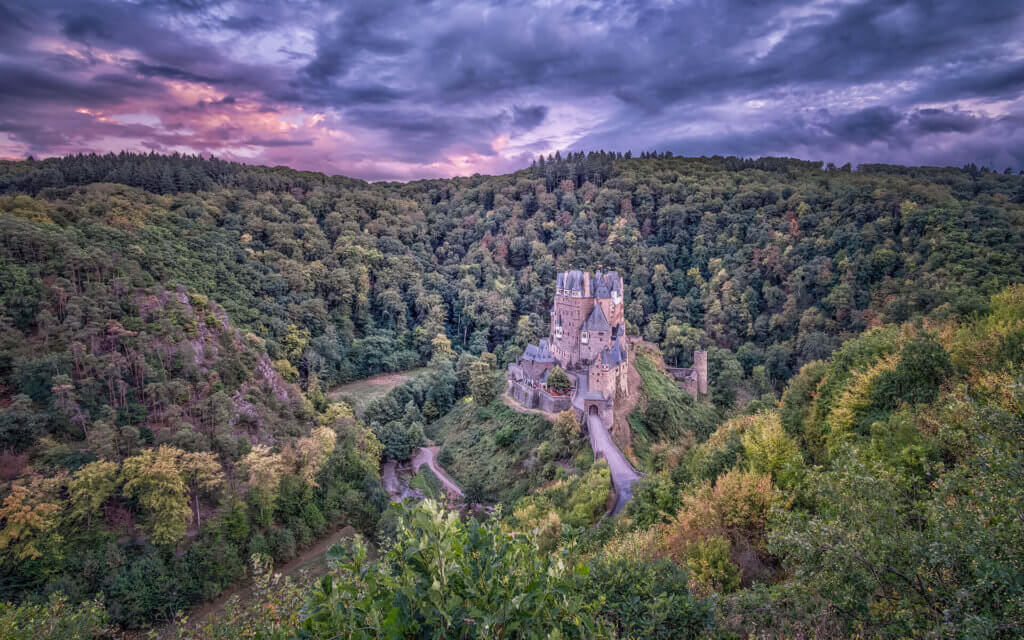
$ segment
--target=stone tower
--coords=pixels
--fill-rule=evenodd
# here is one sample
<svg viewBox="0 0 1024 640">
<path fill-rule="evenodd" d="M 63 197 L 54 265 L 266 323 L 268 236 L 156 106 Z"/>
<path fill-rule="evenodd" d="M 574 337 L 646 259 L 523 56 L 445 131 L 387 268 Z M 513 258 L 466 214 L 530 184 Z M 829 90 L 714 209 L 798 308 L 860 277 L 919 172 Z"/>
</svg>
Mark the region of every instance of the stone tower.
<svg viewBox="0 0 1024 640">
<path fill-rule="evenodd" d="M 708 390 L 708 360 L 707 362 L 708 352 L 705 350 L 695 350 L 693 356 L 694 362 L 694 366 L 697 376 L 697 389 L 700 394 L 707 394 Z"/>
</svg>

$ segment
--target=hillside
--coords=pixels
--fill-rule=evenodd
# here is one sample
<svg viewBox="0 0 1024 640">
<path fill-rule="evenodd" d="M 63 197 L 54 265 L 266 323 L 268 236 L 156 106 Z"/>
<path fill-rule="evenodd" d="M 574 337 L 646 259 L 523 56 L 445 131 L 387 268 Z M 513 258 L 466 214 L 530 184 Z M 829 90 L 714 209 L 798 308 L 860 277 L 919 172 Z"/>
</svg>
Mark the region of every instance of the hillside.
<svg viewBox="0 0 1024 640">
<path fill-rule="evenodd" d="M 0 163 L 0 600 L 24 604 L 0 610 L 45 618 L 47 595 L 60 591 L 90 619 L 101 610 L 123 628 L 147 627 L 214 596 L 239 578 L 255 552 L 285 563 L 328 531 L 347 524 L 383 546 L 376 562 L 360 544 L 337 551 L 334 576 L 314 588 L 269 586 L 243 607 L 246 619 L 292 634 L 301 603 L 336 604 L 343 592 L 360 603 L 356 609 L 321 607 L 304 624 L 306 637 L 447 632 L 490 637 L 466 620 L 497 620 L 509 630 L 529 619 L 563 637 L 813 636 L 823 637 L 1014 637 L 1022 622 L 1021 567 L 1020 491 L 1021 284 L 1024 280 L 1024 177 L 978 170 L 868 166 L 852 172 L 789 159 L 691 158 L 590 153 L 549 158 L 515 174 L 381 184 L 189 157 L 125 154 Z M 640 347 L 635 362 L 639 396 L 629 418 L 632 451 L 646 476 L 624 515 L 604 519 L 609 475 L 572 428 L 507 408 L 497 397 L 501 369 L 546 331 L 556 270 L 611 267 L 624 276 L 628 332 L 644 337 L 670 365 L 687 366 L 694 348 L 708 349 L 712 393 L 693 402 Z M 405 459 L 430 439 L 441 446 L 439 460 L 474 501 L 502 504 L 498 515 L 481 524 L 424 506 L 388 512 L 377 469 L 382 456 Z M 360 414 L 325 393 L 341 384 L 414 369 L 417 375 L 371 398 L 354 386 Z M 453 600 L 423 599 L 443 573 Z M 222 637 L 242 635 L 230 620 Z"/>
<path fill-rule="evenodd" d="M 0 467 L 4 486 L 0 599 L 9 600 L 57 589 L 76 599 L 103 593 L 113 619 L 128 626 L 169 619 L 175 611 L 209 598 L 240 577 L 252 551 L 266 552 L 282 563 L 341 521 L 372 531 L 384 499 L 376 484 L 378 445 L 343 405 L 313 404 L 289 378 L 296 374 L 287 360 L 272 363 L 261 337 L 238 330 L 221 306 L 179 284 L 171 290 L 155 283 L 139 262 L 143 253 L 138 246 L 122 255 L 96 245 L 86 250 L 80 228 L 33 223 L 8 215 L 2 242 L 5 268 L 4 317 L 0 333 L 2 393 L 0 400 Z"/>
<path fill-rule="evenodd" d="M 502 363 L 544 330 L 556 269 L 613 267 L 627 280 L 627 319 L 648 341 L 660 345 L 668 363 L 686 366 L 694 345 L 714 346 L 710 358 L 735 376 L 737 360 L 746 376 L 759 364 L 776 389 L 806 361 L 826 356 L 844 340 L 877 323 L 895 322 L 944 306 L 956 314 L 982 309 L 988 296 L 1022 277 L 1024 177 L 967 169 L 921 169 L 872 165 L 855 172 L 822 169 L 820 164 L 783 159 L 649 157 L 626 159 L 614 154 L 573 154 L 510 175 L 376 184 L 278 168 L 253 167 L 191 157 L 119 154 L 0 164 L 0 211 L 23 220 L 4 238 L 9 246 L 29 244 L 59 234 L 81 261 L 95 258 L 114 269 L 129 255 L 144 275 L 170 288 L 181 285 L 220 304 L 235 324 L 265 339 L 272 359 L 288 358 L 303 377 L 314 370 L 322 383 L 333 385 L 385 371 L 405 370 L 430 356 L 433 336 L 446 331 L 460 349 L 495 352 Z M 5 309 L 25 328 L 34 316 L 33 292 L 21 303 L 5 292 Z M 36 277 L 15 271 L 15 280 Z"/>
</svg>

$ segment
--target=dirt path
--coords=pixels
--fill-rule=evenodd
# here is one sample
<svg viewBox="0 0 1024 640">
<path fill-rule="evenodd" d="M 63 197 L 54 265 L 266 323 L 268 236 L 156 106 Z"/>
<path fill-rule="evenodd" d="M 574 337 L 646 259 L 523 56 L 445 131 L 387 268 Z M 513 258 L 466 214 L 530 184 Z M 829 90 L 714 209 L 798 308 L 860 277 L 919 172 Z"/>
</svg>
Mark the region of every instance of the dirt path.
<svg viewBox="0 0 1024 640">
<path fill-rule="evenodd" d="M 458 497 L 463 498 L 464 494 L 460 487 L 451 478 L 436 462 L 436 455 L 440 448 L 437 446 L 418 448 L 412 458 L 412 468 L 414 472 L 418 471 L 421 466 L 426 465 L 442 483 L 450 498 Z"/>
</svg>

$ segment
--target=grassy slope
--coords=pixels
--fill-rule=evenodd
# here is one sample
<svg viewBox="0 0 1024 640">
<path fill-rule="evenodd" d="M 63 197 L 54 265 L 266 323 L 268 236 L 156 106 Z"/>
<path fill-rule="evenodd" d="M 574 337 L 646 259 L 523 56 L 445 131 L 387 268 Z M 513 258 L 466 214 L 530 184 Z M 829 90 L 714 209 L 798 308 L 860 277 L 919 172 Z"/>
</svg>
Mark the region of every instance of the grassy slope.
<svg viewBox="0 0 1024 640">
<path fill-rule="evenodd" d="M 391 390 L 400 385 L 423 376 L 432 370 L 430 367 L 419 367 L 399 372 L 380 374 L 335 387 L 328 394 L 331 401 L 344 401 L 352 406 L 357 416 L 362 417 L 365 409 L 373 401 L 386 395 Z"/>
<path fill-rule="evenodd" d="M 721 420 L 715 410 L 703 402 L 696 401 L 687 393 L 679 388 L 673 380 L 662 372 L 657 365 L 654 355 L 640 351 L 635 358 L 635 366 L 641 378 L 641 400 L 629 417 L 634 452 L 643 466 L 650 470 L 652 463 L 652 447 L 659 443 L 673 444 L 689 442 L 692 438 L 699 442 L 705 440 Z"/>
<path fill-rule="evenodd" d="M 428 428 L 428 436 L 442 446 L 442 465 L 463 489 L 476 483 L 481 485 L 487 498 L 499 502 L 512 502 L 539 486 L 541 464 L 533 454 L 536 447 L 550 436 L 552 424 L 543 417 L 518 413 L 497 401 L 486 407 L 480 408 L 467 399 L 456 404 L 453 410 Z"/>
</svg>

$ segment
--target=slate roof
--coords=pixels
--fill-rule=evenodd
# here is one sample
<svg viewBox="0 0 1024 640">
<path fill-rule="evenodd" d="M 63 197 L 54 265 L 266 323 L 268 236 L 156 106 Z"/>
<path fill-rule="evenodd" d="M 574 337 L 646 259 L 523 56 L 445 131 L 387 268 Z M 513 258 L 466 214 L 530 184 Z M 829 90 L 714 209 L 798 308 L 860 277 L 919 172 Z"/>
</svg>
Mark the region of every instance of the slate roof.
<svg viewBox="0 0 1024 640">
<path fill-rule="evenodd" d="M 626 360 L 626 352 L 624 347 L 621 342 L 621 339 L 617 339 L 611 348 L 603 350 L 601 354 L 601 364 L 612 368 L 616 367 Z"/>
<path fill-rule="evenodd" d="M 592 284 L 594 291 L 594 296 L 598 298 L 610 298 L 613 292 L 617 292 L 621 296 L 623 291 L 622 280 L 615 271 L 611 271 L 604 273 L 597 271 Z"/>
<path fill-rule="evenodd" d="M 611 327 L 604 313 L 599 305 L 595 305 L 590 315 L 583 325 L 583 330 L 592 331 L 611 331 Z"/>
<path fill-rule="evenodd" d="M 582 292 L 584 279 L 582 271 L 576 270 L 572 270 L 567 272 L 558 274 L 556 281 L 556 288 L 562 290 L 578 291 Z"/>
<path fill-rule="evenodd" d="M 548 339 L 540 339 L 540 346 L 528 344 L 523 354 L 523 358 L 532 361 L 546 363 L 556 361 L 550 349 Z"/>
</svg>

